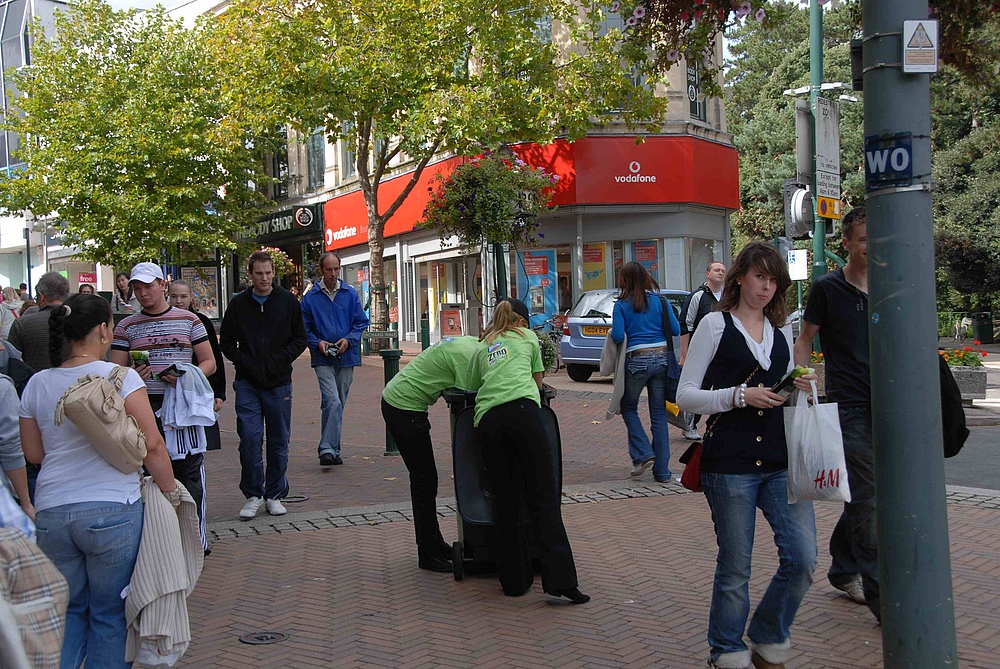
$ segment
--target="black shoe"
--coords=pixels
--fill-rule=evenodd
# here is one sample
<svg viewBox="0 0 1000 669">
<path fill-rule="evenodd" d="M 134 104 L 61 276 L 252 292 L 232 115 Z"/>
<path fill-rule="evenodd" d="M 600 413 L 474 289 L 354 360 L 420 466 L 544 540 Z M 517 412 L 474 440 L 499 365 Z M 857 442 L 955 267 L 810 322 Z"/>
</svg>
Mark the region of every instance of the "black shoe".
<svg viewBox="0 0 1000 669">
<path fill-rule="evenodd" d="M 439 544 L 439 551 L 442 557 L 449 560 L 453 560 L 453 551 L 452 546 L 445 543 Z"/>
<path fill-rule="evenodd" d="M 332 464 L 335 465 L 342 465 L 343 463 L 341 456 L 337 455 L 332 457 Z"/>
<path fill-rule="evenodd" d="M 441 573 L 450 573 L 454 570 L 451 561 L 438 557 L 418 561 L 419 568 Z"/>
<path fill-rule="evenodd" d="M 321 466 L 330 466 L 336 464 L 337 458 L 333 454 L 329 453 L 322 453 L 319 458 L 319 462 Z"/>
<path fill-rule="evenodd" d="M 570 589 L 557 590 L 549 592 L 547 594 L 558 597 L 565 597 L 575 604 L 583 604 L 589 602 L 591 598 L 590 596 L 580 592 L 578 588 L 568 588 Z"/>
<path fill-rule="evenodd" d="M 206 548 L 205 550 L 204 548 L 204 556 L 206 557 L 210 555 L 211 555 L 212 551 L 210 548 Z"/>
</svg>

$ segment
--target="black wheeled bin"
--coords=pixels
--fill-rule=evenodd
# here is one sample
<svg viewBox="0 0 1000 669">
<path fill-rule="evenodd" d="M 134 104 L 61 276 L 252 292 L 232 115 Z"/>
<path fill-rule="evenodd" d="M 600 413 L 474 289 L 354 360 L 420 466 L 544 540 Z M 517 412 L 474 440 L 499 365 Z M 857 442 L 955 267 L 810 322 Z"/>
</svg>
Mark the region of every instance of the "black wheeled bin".
<svg viewBox="0 0 1000 669">
<path fill-rule="evenodd" d="M 994 343 L 993 328 L 993 322 L 992 313 L 986 312 L 982 312 L 974 315 L 973 330 L 974 339 L 978 341 L 982 344 L 990 344 Z"/>
<path fill-rule="evenodd" d="M 496 571 L 495 537 L 492 501 L 476 431 L 473 425 L 476 391 L 446 391 L 444 395 L 450 409 L 452 428 L 453 468 L 457 505 L 458 540 L 453 545 L 453 566 L 455 580 L 462 580 L 466 574 L 490 573 Z M 555 459 L 556 484 L 561 490 L 562 484 L 561 443 L 557 417 L 549 405 L 557 391 L 544 385 L 540 390 L 542 403 L 541 412 L 547 435 L 547 444 L 551 457 Z M 523 525 L 528 536 L 532 560 L 537 564 L 538 553 L 526 512 L 522 510 Z"/>
</svg>

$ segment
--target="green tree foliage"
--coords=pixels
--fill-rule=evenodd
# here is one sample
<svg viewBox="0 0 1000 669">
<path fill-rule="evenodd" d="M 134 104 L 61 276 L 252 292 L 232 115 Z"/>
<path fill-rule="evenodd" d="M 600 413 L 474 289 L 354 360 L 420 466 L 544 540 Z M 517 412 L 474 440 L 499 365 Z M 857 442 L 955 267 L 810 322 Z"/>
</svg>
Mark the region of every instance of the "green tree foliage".
<svg viewBox="0 0 1000 669">
<path fill-rule="evenodd" d="M 710 48 L 717 35 L 736 28 L 743 21 L 749 23 L 753 21 L 778 29 L 788 20 L 788 11 L 795 7 L 808 8 L 810 0 L 643 0 L 625 0 L 623 4 L 627 13 L 640 7 L 640 18 L 628 35 L 630 46 L 640 53 L 645 52 L 653 69 L 667 72 L 681 55 L 691 61 L 704 61 L 709 80 L 721 65 L 713 60 Z M 999 79 L 995 65 L 1000 58 L 1000 45 L 983 38 L 982 27 L 995 20 L 1000 11 L 1000 0 L 929 0 L 930 15 L 940 21 L 941 60 L 971 81 L 996 85 Z M 845 0 L 850 22 L 861 28 L 861 0 Z M 820 0 L 820 4 L 830 8 L 829 0 Z"/>
<path fill-rule="evenodd" d="M 770 239 L 784 233 L 783 185 L 785 179 L 796 177 L 794 99 L 783 94 L 784 90 L 806 86 L 809 82 L 809 23 L 807 10 L 788 5 L 783 8 L 785 19 L 780 23 L 745 22 L 729 34 L 729 57 L 725 88 L 729 129 L 740 154 L 741 209 L 731 220 L 738 238 Z M 863 112 L 860 93 L 854 93 L 860 103 L 841 102 L 841 175 L 843 198 L 849 206 L 863 202 Z M 825 14 L 824 68 L 827 81 L 850 81 L 849 41 L 854 29 L 850 6 L 843 6 Z M 829 95 L 837 100 L 838 91 Z"/>
<path fill-rule="evenodd" d="M 246 111 L 248 121 L 260 128 L 286 121 L 304 132 L 323 127 L 328 135 L 345 139 L 355 152 L 357 177 L 367 205 L 371 277 L 383 277 L 383 228 L 419 180 L 429 160 L 444 149 L 468 156 L 509 141 L 548 141 L 558 136 L 580 137 L 593 127 L 594 121 L 617 119 L 638 124 L 661 119 L 665 102 L 631 76 L 620 52 L 622 36 L 615 30 L 599 36 L 604 15 L 598 5 L 566 0 L 238 0 L 219 19 L 214 43 L 217 59 L 230 75 L 223 94 Z M 380 196 L 379 184 L 393 172 L 397 155 L 414 167 L 405 189 L 390 202 Z M 384 303 L 376 298 L 373 322 L 385 326 Z M 373 285 L 377 297 L 385 287 Z M 569 52 L 558 45 L 575 44 Z"/>
<path fill-rule="evenodd" d="M 36 216 L 55 216 L 64 242 L 78 246 L 81 257 L 118 266 L 161 257 L 164 250 L 177 261 L 234 248 L 237 234 L 264 201 L 248 182 L 262 182 L 254 152 L 246 149 L 248 137 L 231 124 L 220 91 L 219 76 L 198 29 L 189 31 L 157 9 L 141 14 L 133 10 L 117 12 L 97 0 L 86 0 L 57 15 L 54 37 L 45 38 L 39 25 L 33 28 L 32 65 L 13 74 L 18 94 L 8 101 L 18 112 L 7 117 L 6 127 L 21 134 L 25 169 L 0 182 L 0 192 L 9 211 L 29 210 Z"/>
</svg>

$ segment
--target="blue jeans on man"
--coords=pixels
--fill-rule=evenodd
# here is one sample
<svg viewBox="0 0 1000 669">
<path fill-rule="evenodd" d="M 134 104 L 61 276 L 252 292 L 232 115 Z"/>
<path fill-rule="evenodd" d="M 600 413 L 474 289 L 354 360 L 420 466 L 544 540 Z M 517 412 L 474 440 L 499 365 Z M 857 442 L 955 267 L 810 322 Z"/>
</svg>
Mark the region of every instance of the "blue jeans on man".
<svg viewBox="0 0 1000 669">
<path fill-rule="evenodd" d="M 353 377 L 354 366 L 324 365 L 319 365 L 314 367 L 318 379 L 321 395 L 321 436 L 318 448 L 318 455 L 330 454 L 339 458 L 341 451 L 341 437 L 343 421 L 343 414 Z"/>
<path fill-rule="evenodd" d="M 39 511 L 36 516 L 37 544 L 67 580 L 70 598 L 66 615 L 66 627 L 60 663 L 60 669 L 76 669 L 86 660 L 86 667 L 117 669 L 130 667 L 132 663 L 125 661 L 127 630 L 124 600 L 120 594 L 130 582 L 138 553 L 143 526 L 143 502 L 138 500 L 131 504 L 108 502 L 91 502 L 68 504 Z"/>
<path fill-rule="evenodd" d="M 241 466 L 240 489 L 247 498 L 255 497 L 278 500 L 288 495 L 289 485 L 286 477 L 292 401 L 292 384 L 265 390 L 258 389 L 245 379 L 239 379 L 232 384 L 236 395 L 237 432 L 240 438 L 239 450 Z M 263 462 L 266 449 L 266 470 Z"/>
<path fill-rule="evenodd" d="M 652 474 L 657 481 L 669 481 L 672 475 L 669 466 L 670 451 L 666 404 L 666 392 L 668 357 L 665 353 L 640 356 L 628 355 L 625 363 L 626 371 L 624 392 L 620 404 L 621 415 L 627 427 L 629 451 L 634 466 L 655 457 Z M 646 388 L 652 435 L 652 443 L 648 437 L 639 417 L 637 408 L 640 394 Z"/>
<path fill-rule="evenodd" d="M 737 474 L 701 473 L 701 483 L 711 510 L 719 550 L 713 586 L 708 635 L 713 665 L 722 668 L 741 668 L 750 666 L 750 652 L 743 638 L 745 629 L 755 650 L 768 662 L 782 665 L 788 652 L 791 625 L 801 602 L 812 583 L 817 556 L 815 521 L 812 502 L 787 503 L 787 469 L 775 472 Z M 745 625 L 750 612 L 749 583 L 757 508 L 761 509 L 774 534 L 774 542 L 778 549 L 779 566 L 754 613 L 748 631 Z"/>
<path fill-rule="evenodd" d="M 838 410 L 841 426 L 845 458 L 851 495 L 851 501 L 844 504 L 843 512 L 831 536 L 829 548 L 833 560 L 827 576 L 832 585 L 841 585 L 851 581 L 860 575 L 867 604 L 876 616 L 880 617 L 879 577 L 877 551 L 875 483 L 875 469 L 870 406 L 848 407 L 840 406 Z"/>
</svg>

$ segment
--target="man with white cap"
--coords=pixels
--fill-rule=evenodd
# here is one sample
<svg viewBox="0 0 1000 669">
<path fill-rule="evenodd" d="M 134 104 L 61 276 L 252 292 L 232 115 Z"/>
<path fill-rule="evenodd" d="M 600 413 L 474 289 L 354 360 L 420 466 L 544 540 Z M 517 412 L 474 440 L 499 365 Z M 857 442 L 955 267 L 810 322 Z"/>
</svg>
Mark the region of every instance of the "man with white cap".
<svg viewBox="0 0 1000 669">
<path fill-rule="evenodd" d="M 146 385 L 150 403 L 155 413 L 162 407 L 166 386 L 176 386 L 177 376 L 166 370 L 181 363 L 191 364 L 195 358 L 198 366 L 207 377 L 215 372 L 216 364 L 207 333 L 199 318 L 192 312 L 171 307 L 168 303 L 164 291 L 164 275 L 159 265 L 151 262 L 141 262 L 132 267 L 130 284 L 142 310 L 125 318 L 115 327 L 110 357 L 110 361 L 126 367 L 133 361 L 132 351 L 145 351 L 147 356 L 138 357 L 134 366 Z M 202 528 L 202 541 L 207 552 L 207 542 L 205 534 L 205 500 L 204 447 L 197 447 L 186 453 L 170 453 L 175 477 L 181 482 L 197 502 Z"/>
</svg>

